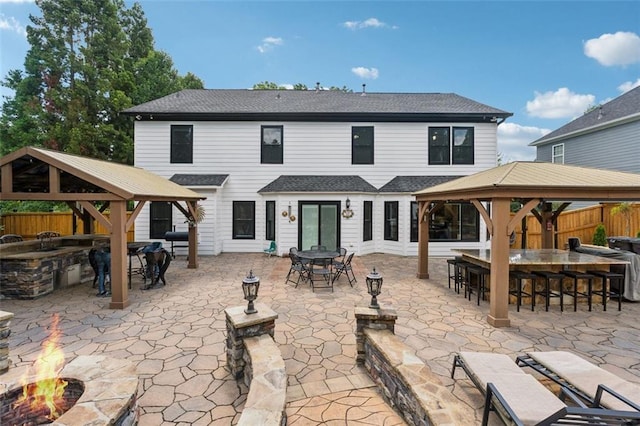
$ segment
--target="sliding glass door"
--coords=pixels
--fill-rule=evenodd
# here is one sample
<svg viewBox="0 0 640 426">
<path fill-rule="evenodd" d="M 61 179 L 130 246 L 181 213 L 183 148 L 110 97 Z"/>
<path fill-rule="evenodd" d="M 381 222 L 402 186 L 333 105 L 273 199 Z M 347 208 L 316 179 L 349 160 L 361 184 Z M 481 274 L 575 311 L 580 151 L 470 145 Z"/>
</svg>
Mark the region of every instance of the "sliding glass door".
<svg viewBox="0 0 640 426">
<path fill-rule="evenodd" d="M 340 244 L 340 223 L 339 216 L 340 202 L 316 202 L 304 201 L 299 203 L 300 208 L 299 235 L 298 245 L 301 250 L 305 250 L 309 249 L 314 245 L 322 245 L 330 250 L 334 250 L 338 248 Z"/>
</svg>

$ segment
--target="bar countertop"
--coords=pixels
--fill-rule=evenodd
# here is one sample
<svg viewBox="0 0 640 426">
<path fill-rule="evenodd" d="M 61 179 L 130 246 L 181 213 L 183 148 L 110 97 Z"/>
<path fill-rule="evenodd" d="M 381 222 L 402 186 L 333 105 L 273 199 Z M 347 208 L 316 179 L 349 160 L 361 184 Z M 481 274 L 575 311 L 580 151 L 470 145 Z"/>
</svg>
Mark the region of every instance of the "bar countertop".
<svg viewBox="0 0 640 426">
<path fill-rule="evenodd" d="M 597 256 L 573 251 L 553 249 L 513 249 L 509 251 L 509 266 L 528 265 L 610 265 L 615 264 L 622 265 L 629 264 L 628 261 Z M 491 250 L 487 249 L 454 249 L 453 251 L 467 257 L 487 264 L 491 264 Z"/>
</svg>

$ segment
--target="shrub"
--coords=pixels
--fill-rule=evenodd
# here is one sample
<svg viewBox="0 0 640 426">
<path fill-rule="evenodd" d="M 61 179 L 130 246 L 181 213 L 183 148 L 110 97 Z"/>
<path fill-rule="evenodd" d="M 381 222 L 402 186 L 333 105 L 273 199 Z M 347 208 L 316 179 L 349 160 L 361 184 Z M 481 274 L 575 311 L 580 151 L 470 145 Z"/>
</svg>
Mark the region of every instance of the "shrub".
<svg viewBox="0 0 640 426">
<path fill-rule="evenodd" d="M 606 236 L 606 232 L 605 228 L 603 224 L 600 224 L 596 227 L 593 239 L 593 244 L 595 245 L 602 246 L 606 246 L 607 244 Z"/>
</svg>

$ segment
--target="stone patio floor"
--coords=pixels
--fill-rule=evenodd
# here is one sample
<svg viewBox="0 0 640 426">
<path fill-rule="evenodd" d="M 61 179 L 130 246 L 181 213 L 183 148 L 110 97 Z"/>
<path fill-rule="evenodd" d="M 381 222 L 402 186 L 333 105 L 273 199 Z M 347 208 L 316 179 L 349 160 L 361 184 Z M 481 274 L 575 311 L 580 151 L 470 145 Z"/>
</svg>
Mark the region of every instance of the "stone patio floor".
<svg viewBox="0 0 640 426">
<path fill-rule="evenodd" d="M 454 353 L 462 350 L 499 352 L 513 356 L 536 350 L 570 350 L 631 381 L 640 383 L 640 303 L 625 302 L 620 313 L 612 303 L 604 313 L 600 304 L 589 313 L 584 305 L 575 312 L 552 306 L 549 311 L 510 308 L 511 327 L 496 329 L 487 324 L 488 301 L 478 306 L 449 288 L 445 258 L 430 259 L 430 280 L 416 279 L 417 258 L 378 254 L 354 257 L 353 266 L 358 282 L 351 288 L 344 276 L 336 283 L 334 292 L 317 290 L 314 294 L 306 283 L 296 288 L 284 280 L 290 264 L 288 258 L 268 257 L 263 254 L 226 253 L 213 257 L 200 257 L 198 269 L 187 269 L 184 256 L 176 258 L 167 272 L 168 286 L 142 292 L 140 282 L 134 281 L 130 296 L 131 305 L 123 310 L 108 310 L 108 299 L 95 297 L 96 290 L 86 284 L 60 290 L 37 300 L 0 300 L 0 310 L 15 313 L 8 342 L 12 366 L 30 365 L 37 358 L 56 312 L 60 317 L 61 345 L 68 361 L 79 355 L 102 354 L 117 358 L 126 358 L 136 363 L 139 376 L 140 425 L 228 425 L 237 423 L 247 394 L 246 386 L 232 378 L 226 367 L 224 308 L 245 304 L 240 284 L 250 269 L 260 278 L 259 300 L 277 312 L 275 339 L 281 349 L 289 379 L 287 412 L 289 425 L 404 425 L 402 418 L 386 404 L 363 368 L 356 365 L 354 307 L 369 304 L 364 277 L 374 267 L 385 277 L 379 302 L 398 311 L 395 333 L 407 343 L 453 393 L 459 402 L 455 408 L 472 424 L 480 424 L 483 398 L 461 371 L 453 381 L 449 376 Z"/>
</svg>

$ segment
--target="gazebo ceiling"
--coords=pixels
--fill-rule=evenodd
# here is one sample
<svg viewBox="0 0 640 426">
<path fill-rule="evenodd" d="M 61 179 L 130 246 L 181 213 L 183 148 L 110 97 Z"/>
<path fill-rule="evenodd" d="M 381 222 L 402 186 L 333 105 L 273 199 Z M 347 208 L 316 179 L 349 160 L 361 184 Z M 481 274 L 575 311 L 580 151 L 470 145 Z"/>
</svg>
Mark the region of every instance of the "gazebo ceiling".
<svg viewBox="0 0 640 426">
<path fill-rule="evenodd" d="M 34 147 L 24 147 L 0 159 L 2 196 L 3 200 L 27 200 L 72 201 L 80 200 L 97 201 L 114 200 L 197 201 L 205 198 L 198 193 L 145 170 L 131 166 L 105 161 Z"/>
<path fill-rule="evenodd" d="M 425 189 L 414 193 L 417 199 L 422 201 L 465 200 L 473 199 L 488 200 L 495 198 L 510 198 L 523 199 L 540 198 L 563 201 L 576 200 L 603 200 L 624 201 L 640 200 L 640 174 L 613 171 L 560 164 L 536 162 L 513 162 Z"/>
</svg>

